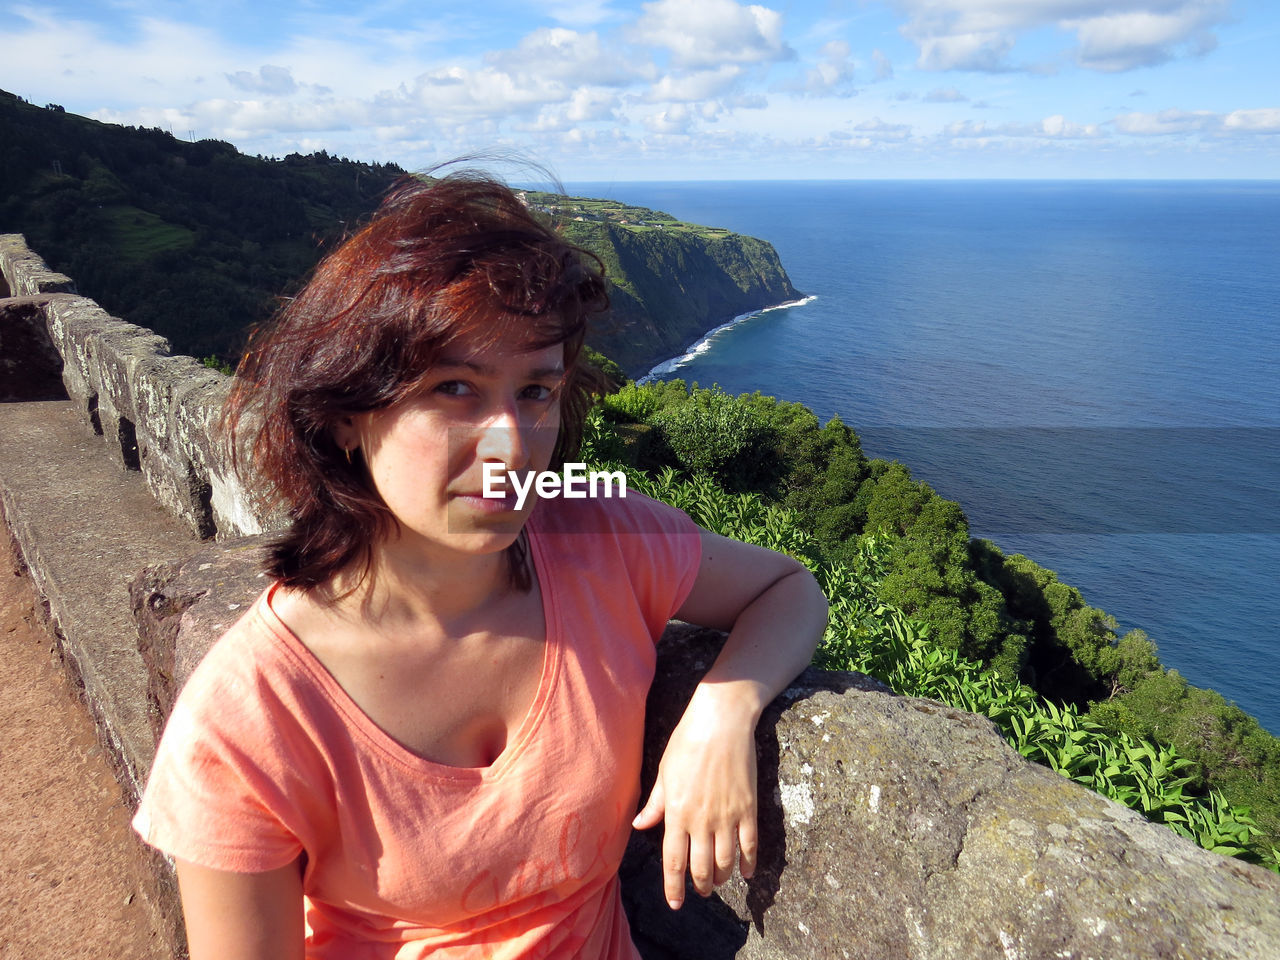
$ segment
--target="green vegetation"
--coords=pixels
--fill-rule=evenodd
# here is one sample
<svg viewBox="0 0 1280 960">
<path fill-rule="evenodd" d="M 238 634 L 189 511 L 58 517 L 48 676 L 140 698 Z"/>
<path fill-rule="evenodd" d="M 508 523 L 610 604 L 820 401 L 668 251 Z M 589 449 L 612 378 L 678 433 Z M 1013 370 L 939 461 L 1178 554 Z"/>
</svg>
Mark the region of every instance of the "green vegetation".
<svg viewBox="0 0 1280 960">
<path fill-rule="evenodd" d="M 200 359 L 200 363 L 206 367 L 217 371 L 225 375 L 229 376 L 234 374 L 234 368 L 226 361 L 216 356 L 211 355 Z"/>
<path fill-rule="evenodd" d="M 669 214 L 612 200 L 575 197 L 536 191 L 524 191 L 523 196 L 532 208 L 540 210 L 560 223 L 608 223 L 622 227 L 632 232 L 667 231 L 709 239 L 717 239 L 733 235 L 726 228 L 710 227 L 679 221 Z"/>
<path fill-rule="evenodd" d="M 912 661 L 912 678 L 926 667 L 950 678 L 922 686 L 903 674 L 895 689 L 962 703 L 970 686 L 1024 690 L 1018 697 L 1036 697 L 1039 720 L 1006 721 L 984 706 L 1020 750 L 1097 787 L 1110 778 L 1117 753 L 1149 742 L 1154 765 L 1171 776 L 1163 795 L 1188 823 L 1170 784 L 1199 801 L 1252 812 L 1253 850 L 1280 845 L 1280 741 L 1213 691 L 1197 689 L 1160 665 L 1153 642 L 1139 629 L 1118 636 L 1114 619 L 1086 603 L 1080 592 L 1021 554 L 1005 556 L 990 542 L 972 540 L 961 508 L 912 478 L 905 465 L 866 458 L 856 433 L 837 419 L 822 425 L 808 408 L 755 393 L 735 397 L 677 381 L 624 387 L 599 402 L 594 455 L 740 496 L 750 496 L 786 514 L 807 536 L 802 554 L 830 567 L 867 565 L 867 542 L 875 541 L 875 603 L 912 623 L 910 644 L 899 637 L 890 662 L 879 663 L 863 642 L 842 641 L 845 660 L 828 660 L 891 679 L 898 662 Z M 1113 787 L 1150 793 L 1136 778 L 1120 779 Z"/>
<path fill-rule="evenodd" d="M 237 358 L 248 326 L 268 318 L 280 295 L 295 287 L 316 263 L 324 247 L 375 207 L 381 195 L 402 171 L 393 165 L 353 163 L 320 153 L 274 160 L 242 156 L 229 144 L 211 140 L 189 143 L 159 129 L 137 129 L 100 123 L 53 108 L 39 108 L 0 91 L 0 229 L 20 231 L 50 265 L 74 278 L 78 289 L 114 313 L 168 337 L 176 350 L 198 356 L 216 354 L 225 361 Z"/>
<path fill-rule="evenodd" d="M 654 441 L 653 432 L 635 431 L 620 420 L 622 409 L 654 416 L 662 409 L 661 397 L 679 392 L 669 384 L 627 389 L 602 401 L 588 422 L 582 457 L 597 467 L 626 470 L 629 487 L 684 509 L 699 524 L 718 533 L 788 553 L 815 572 L 831 603 L 830 623 L 814 661 L 824 668 L 858 670 L 878 677 L 902 694 L 932 698 L 989 717 L 1020 753 L 1165 825 L 1207 849 L 1280 870 L 1280 852 L 1243 806 L 1231 802 L 1222 791 L 1201 787 L 1191 761 L 1155 739 L 1108 730 L 1071 705 L 1061 706 L 1040 696 L 1033 688 L 935 642 L 928 624 L 883 601 L 884 586 L 893 563 L 892 536 L 865 534 L 846 544 L 840 560 L 831 560 L 803 515 L 758 492 L 729 491 L 708 472 L 667 466 L 647 472 L 634 465 Z M 760 398 L 737 398 L 745 406 L 759 406 Z"/>
</svg>

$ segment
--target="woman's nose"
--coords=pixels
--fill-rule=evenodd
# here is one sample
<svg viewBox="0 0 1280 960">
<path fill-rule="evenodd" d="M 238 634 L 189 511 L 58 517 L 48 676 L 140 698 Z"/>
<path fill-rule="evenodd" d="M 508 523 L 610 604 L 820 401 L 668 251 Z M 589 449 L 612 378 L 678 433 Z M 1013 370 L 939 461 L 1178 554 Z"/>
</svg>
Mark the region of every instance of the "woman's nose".
<svg viewBox="0 0 1280 960">
<path fill-rule="evenodd" d="M 476 450 L 481 460 L 501 461 L 508 469 L 518 469 L 524 467 L 528 459 L 528 445 L 525 433 L 530 427 L 521 423 L 519 410 L 515 403 L 505 404 L 494 412 L 481 428 Z"/>
</svg>

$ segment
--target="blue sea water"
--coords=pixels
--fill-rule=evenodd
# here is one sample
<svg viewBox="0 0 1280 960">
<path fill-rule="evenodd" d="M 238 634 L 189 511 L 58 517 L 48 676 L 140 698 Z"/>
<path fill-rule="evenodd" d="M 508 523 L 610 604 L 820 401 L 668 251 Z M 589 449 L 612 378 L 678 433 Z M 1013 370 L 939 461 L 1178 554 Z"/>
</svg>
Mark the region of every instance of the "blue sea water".
<svg viewBox="0 0 1280 960">
<path fill-rule="evenodd" d="M 1121 629 L 1143 628 L 1157 644 L 1162 661 L 1198 685 L 1215 688 L 1280 734 L 1280 637 L 1280 182 L 918 182 L 848 182 L 574 183 L 570 190 L 664 210 L 684 220 L 729 228 L 772 241 L 805 303 L 755 315 L 716 333 L 668 374 L 737 392 L 757 390 L 808 405 L 824 420 L 836 414 L 860 432 L 867 454 L 899 459 L 943 494 L 962 503 L 975 534 L 1042 563 L 1116 618 Z"/>
</svg>

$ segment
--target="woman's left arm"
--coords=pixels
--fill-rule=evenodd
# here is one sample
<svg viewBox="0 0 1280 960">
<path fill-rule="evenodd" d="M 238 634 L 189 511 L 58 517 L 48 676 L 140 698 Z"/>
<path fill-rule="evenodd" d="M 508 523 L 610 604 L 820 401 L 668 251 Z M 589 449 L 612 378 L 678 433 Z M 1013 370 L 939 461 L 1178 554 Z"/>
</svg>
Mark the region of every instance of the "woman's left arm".
<svg viewBox="0 0 1280 960">
<path fill-rule="evenodd" d="M 703 897 L 730 877 L 737 851 L 741 851 L 741 876 L 750 877 L 755 867 L 757 846 L 755 726 L 763 710 L 809 662 L 827 622 L 827 602 L 813 575 L 792 557 L 703 531 L 701 565 L 691 591 L 675 617 L 688 622 L 730 632 L 719 658 L 698 685 L 665 750 L 651 795 L 632 825 L 645 830 L 665 820 L 663 864 L 665 898 L 674 910 L 683 905 L 686 868 Z"/>
</svg>

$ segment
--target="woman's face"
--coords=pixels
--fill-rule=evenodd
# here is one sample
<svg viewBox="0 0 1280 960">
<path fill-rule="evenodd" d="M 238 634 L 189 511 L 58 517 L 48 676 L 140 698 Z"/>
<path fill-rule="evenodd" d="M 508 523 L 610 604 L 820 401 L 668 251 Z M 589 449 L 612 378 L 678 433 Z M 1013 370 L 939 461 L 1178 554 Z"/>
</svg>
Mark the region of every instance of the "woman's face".
<svg viewBox="0 0 1280 960">
<path fill-rule="evenodd" d="M 434 555 L 444 552 L 483 554 L 502 550 L 514 541 L 537 500 L 531 494 L 519 510 L 509 481 L 505 498 L 484 498 L 485 463 L 495 464 L 504 479 L 510 470 L 521 476 L 547 469 L 556 443 L 560 420 L 560 389 L 564 374 L 563 345 L 518 354 L 501 346 L 474 349 L 456 348 L 431 369 L 416 393 L 389 407 L 345 418 L 335 433 L 340 446 L 360 448 L 377 491 L 402 528 L 395 546 Z"/>
</svg>

